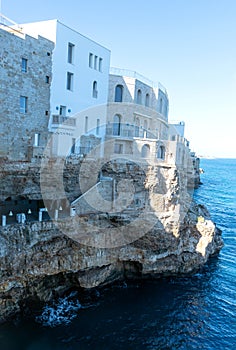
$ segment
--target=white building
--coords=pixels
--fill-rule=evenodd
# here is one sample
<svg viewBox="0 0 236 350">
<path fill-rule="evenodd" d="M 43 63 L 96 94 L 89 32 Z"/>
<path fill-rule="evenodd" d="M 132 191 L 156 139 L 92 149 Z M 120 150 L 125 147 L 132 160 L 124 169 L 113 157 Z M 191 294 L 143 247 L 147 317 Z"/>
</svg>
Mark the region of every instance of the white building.
<svg viewBox="0 0 236 350">
<path fill-rule="evenodd" d="M 109 71 L 110 59 L 110 51 L 104 47 L 74 30 L 63 24 L 57 20 L 44 21 L 24 24 L 21 24 L 22 30 L 29 35 L 36 37 L 40 35 L 52 41 L 55 45 L 52 55 L 52 74 L 50 104 L 51 108 L 51 113 L 49 123 L 49 130 L 53 132 L 52 155 L 61 156 L 68 154 L 69 151 L 75 152 L 75 141 L 84 133 L 92 133 L 98 138 L 104 139 L 104 135 L 98 133 L 99 126 L 106 123 L 106 114 L 104 109 L 90 109 L 94 106 L 105 105 L 107 102 Z"/>
</svg>

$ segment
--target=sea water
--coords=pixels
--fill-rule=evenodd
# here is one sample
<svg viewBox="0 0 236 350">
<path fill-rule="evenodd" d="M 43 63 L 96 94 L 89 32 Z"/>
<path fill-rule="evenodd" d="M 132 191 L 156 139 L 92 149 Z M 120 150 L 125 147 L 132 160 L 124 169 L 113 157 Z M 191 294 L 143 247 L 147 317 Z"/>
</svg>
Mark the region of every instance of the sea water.
<svg viewBox="0 0 236 350">
<path fill-rule="evenodd" d="M 79 294 L 73 293 L 46 306 L 31 321 L 24 319 L 14 323 L 2 325 L 0 329 L 0 350 L 43 350 L 116 349 L 150 349 L 236 349 L 236 159 L 201 159 L 201 166 L 204 170 L 201 179 L 203 183 L 195 192 L 195 200 L 206 205 L 211 213 L 212 219 L 223 232 L 224 246 L 219 255 L 213 258 L 197 273 L 190 277 L 173 278 L 140 282 L 128 282 L 104 289 L 96 294 L 96 298 L 86 303 L 81 303 Z"/>
</svg>

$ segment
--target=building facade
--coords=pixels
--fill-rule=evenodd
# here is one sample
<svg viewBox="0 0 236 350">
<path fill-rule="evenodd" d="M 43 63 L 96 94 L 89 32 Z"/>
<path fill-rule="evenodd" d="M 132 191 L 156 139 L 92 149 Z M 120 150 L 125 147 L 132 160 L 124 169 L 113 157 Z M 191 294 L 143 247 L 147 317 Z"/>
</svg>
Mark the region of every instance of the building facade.
<svg viewBox="0 0 236 350">
<path fill-rule="evenodd" d="M 15 161 L 27 161 L 41 154 L 47 143 L 48 139 L 48 123 L 50 115 L 50 88 L 52 73 L 52 59 L 51 55 L 54 46 L 52 42 L 40 36 L 34 38 L 24 34 L 18 29 L 14 30 L 6 24 L 0 24 L 0 45 L 2 49 L 0 60 L 0 157 Z"/>
<path fill-rule="evenodd" d="M 166 147 L 165 143 L 168 141 L 168 114 L 169 104 L 167 92 L 160 84 L 155 84 L 151 81 L 135 72 L 113 68 L 110 75 L 107 117 L 106 140 L 113 140 L 113 150 L 115 154 L 122 154 L 133 155 L 134 157 L 151 158 L 153 157 L 160 160 L 164 160 Z"/>
<path fill-rule="evenodd" d="M 110 51 L 104 47 L 65 25 L 57 20 L 50 20 L 39 22 L 29 23 L 21 25 L 23 29 L 24 33 L 34 36 L 41 35 L 54 43 L 55 47 L 52 54 L 52 76 L 50 101 L 51 111 L 49 125 L 49 130 L 53 132 L 52 155 L 58 156 L 62 156 L 72 152 L 80 153 L 80 135 L 84 134 L 89 134 L 102 139 L 105 137 L 101 133 L 97 136 L 98 126 L 106 123 L 105 109 L 96 110 L 96 106 L 105 105 L 107 101 L 110 60 Z"/>
</svg>

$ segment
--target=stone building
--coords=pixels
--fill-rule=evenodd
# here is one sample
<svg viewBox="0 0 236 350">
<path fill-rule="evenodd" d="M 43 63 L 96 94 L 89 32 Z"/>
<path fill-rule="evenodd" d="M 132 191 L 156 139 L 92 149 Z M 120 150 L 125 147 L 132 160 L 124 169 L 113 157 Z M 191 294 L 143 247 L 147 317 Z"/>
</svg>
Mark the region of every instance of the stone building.
<svg viewBox="0 0 236 350">
<path fill-rule="evenodd" d="M 0 67 L 0 157 L 15 161 L 27 161 L 42 154 L 44 148 L 48 139 L 48 123 L 50 115 L 50 88 L 52 76 L 52 53 L 54 45 L 51 41 L 42 37 L 38 36 L 34 38 L 23 33 L 20 27 L 12 28 L 5 20 L 5 24 L 0 24 L 0 44 L 1 48 Z"/>
</svg>

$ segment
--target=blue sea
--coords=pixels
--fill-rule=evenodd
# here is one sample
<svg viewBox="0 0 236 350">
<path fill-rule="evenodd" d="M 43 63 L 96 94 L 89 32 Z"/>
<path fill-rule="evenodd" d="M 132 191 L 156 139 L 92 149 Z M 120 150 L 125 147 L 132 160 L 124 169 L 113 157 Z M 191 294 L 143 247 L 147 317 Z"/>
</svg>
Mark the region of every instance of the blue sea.
<svg viewBox="0 0 236 350">
<path fill-rule="evenodd" d="M 46 350 L 125 349 L 129 350 L 184 349 L 236 349 L 236 159 L 201 159 L 201 167 L 205 170 L 201 177 L 202 184 L 195 192 L 195 201 L 207 205 L 213 220 L 222 231 L 224 246 L 219 255 L 210 259 L 209 263 L 199 272 L 190 277 L 172 278 L 153 281 L 121 283 L 97 292 L 94 298 L 83 303 L 78 294 L 73 293 L 62 299 L 56 301 L 39 312 L 33 320 L 19 320 L 14 323 L 2 325 L 0 329 L 0 350 Z"/>
</svg>

